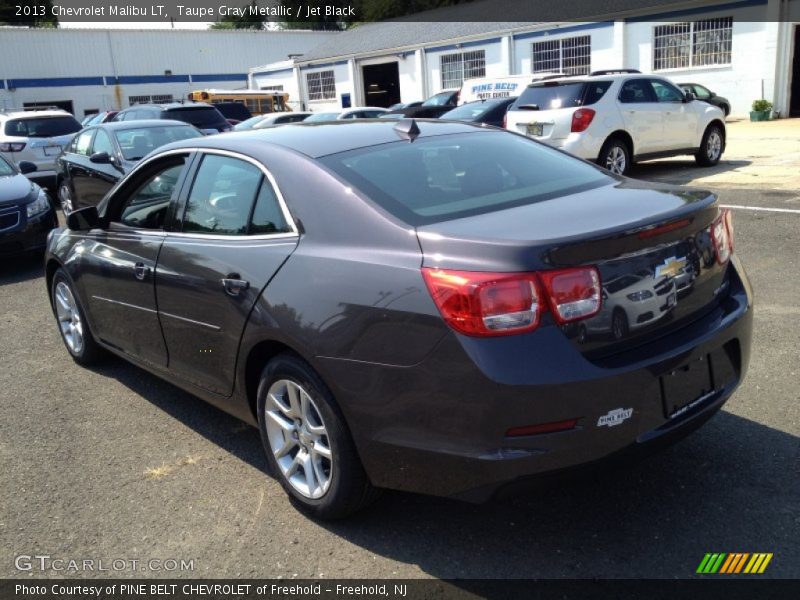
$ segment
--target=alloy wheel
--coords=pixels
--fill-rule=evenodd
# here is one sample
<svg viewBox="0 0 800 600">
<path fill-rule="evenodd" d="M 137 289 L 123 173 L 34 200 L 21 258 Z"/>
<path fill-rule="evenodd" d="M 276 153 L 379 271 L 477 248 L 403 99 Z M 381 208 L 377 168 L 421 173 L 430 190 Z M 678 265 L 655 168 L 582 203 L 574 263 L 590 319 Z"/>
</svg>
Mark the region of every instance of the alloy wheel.
<svg viewBox="0 0 800 600">
<path fill-rule="evenodd" d="M 716 161 L 720 157 L 722 142 L 721 137 L 718 131 L 714 130 L 709 135 L 706 148 L 707 156 L 710 161 Z"/>
<path fill-rule="evenodd" d="M 330 486 L 334 459 L 326 427 L 318 408 L 309 394 L 296 382 L 286 379 L 281 379 L 272 384 L 267 394 L 265 413 L 265 425 L 271 451 L 283 476 L 293 489 L 306 498 L 317 499 L 325 495 Z"/>
<path fill-rule="evenodd" d="M 75 354 L 80 354 L 84 344 L 83 325 L 77 305 L 76 301 L 70 288 L 64 281 L 59 281 L 56 286 L 54 296 L 56 311 L 60 329 L 63 337 L 69 349 Z"/>
<path fill-rule="evenodd" d="M 63 183 L 59 186 L 58 195 L 63 213 L 66 215 L 73 211 L 73 203 L 70 189 L 68 183 Z"/>
<path fill-rule="evenodd" d="M 611 172 L 615 174 L 621 175 L 625 172 L 626 166 L 626 158 L 625 151 L 620 146 L 614 145 L 610 149 L 606 157 L 605 166 Z"/>
</svg>

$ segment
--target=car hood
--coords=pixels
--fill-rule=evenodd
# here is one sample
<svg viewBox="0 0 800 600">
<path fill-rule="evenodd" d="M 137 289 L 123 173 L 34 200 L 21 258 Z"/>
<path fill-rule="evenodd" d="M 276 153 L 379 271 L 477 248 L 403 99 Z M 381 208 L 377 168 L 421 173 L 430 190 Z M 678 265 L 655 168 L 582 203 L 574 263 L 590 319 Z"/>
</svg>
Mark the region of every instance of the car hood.
<svg viewBox="0 0 800 600">
<path fill-rule="evenodd" d="M 20 173 L 15 175 L 0 177 L 0 206 L 17 203 L 22 200 L 25 200 L 33 192 L 35 185 L 25 176 Z"/>
</svg>

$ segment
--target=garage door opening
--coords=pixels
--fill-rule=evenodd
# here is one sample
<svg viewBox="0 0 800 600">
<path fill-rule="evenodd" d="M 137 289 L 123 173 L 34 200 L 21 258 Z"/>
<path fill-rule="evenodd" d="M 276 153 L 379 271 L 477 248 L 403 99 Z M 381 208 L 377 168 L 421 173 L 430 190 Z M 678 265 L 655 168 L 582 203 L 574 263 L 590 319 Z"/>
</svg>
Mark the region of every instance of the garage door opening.
<svg viewBox="0 0 800 600">
<path fill-rule="evenodd" d="M 399 70 L 397 61 L 373 65 L 366 65 L 362 67 L 363 76 L 365 105 L 381 107 L 388 107 L 400 101 Z"/>
<path fill-rule="evenodd" d="M 790 117 L 796 117 L 800 116 L 800 25 L 795 26 L 794 45 L 793 60 L 791 78 L 790 101 Z"/>
</svg>

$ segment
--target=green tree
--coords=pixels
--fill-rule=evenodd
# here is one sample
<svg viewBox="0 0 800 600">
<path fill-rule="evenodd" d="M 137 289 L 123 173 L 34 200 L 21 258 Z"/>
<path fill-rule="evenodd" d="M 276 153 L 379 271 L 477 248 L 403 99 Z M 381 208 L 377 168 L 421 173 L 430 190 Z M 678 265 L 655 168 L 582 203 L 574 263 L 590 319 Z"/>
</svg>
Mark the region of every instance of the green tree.
<svg viewBox="0 0 800 600">
<path fill-rule="evenodd" d="M 51 28 L 58 27 L 58 18 L 52 15 L 51 11 L 52 7 L 52 0 L 0 0 L 0 25 L 4 26 L 39 27 L 47 27 Z M 23 8 L 22 15 L 17 16 L 18 6 Z M 28 15 L 24 14 L 26 8 Z"/>
</svg>

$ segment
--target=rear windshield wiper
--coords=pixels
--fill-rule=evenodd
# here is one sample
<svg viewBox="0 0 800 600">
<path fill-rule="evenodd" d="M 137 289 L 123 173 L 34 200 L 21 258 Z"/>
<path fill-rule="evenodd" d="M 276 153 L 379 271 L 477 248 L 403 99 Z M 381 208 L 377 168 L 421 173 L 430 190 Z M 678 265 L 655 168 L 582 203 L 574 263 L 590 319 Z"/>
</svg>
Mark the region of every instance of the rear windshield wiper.
<svg viewBox="0 0 800 600">
<path fill-rule="evenodd" d="M 521 104 L 516 107 L 517 109 L 526 110 L 540 110 L 540 108 L 538 104 Z"/>
</svg>

